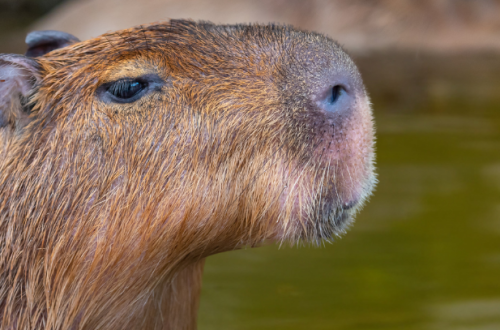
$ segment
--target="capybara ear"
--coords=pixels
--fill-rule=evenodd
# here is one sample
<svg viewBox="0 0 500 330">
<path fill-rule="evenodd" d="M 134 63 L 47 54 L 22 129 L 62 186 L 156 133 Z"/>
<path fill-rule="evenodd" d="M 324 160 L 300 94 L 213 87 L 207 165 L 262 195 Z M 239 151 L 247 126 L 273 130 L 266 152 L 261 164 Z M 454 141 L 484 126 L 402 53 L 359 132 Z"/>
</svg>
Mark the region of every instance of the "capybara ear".
<svg viewBox="0 0 500 330">
<path fill-rule="evenodd" d="M 25 41 L 28 46 L 28 48 L 25 55 L 29 57 L 37 57 L 42 56 L 53 50 L 65 47 L 80 41 L 79 39 L 72 35 L 64 32 L 51 30 L 44 31 L 34 31 L 29 33 L 26 38 Z"/>
<path fill-rule="evenodd" d="M 23 127 L 29 120 L 30 109 L 29 105 L 29 97 L 32 93 L 35 87 L 40 80 L 39 65 L 34 59 L 20 55 L 10 54 L 0 54 L 0 129 L 9 126 L 16 128 Z"/>
</svg>

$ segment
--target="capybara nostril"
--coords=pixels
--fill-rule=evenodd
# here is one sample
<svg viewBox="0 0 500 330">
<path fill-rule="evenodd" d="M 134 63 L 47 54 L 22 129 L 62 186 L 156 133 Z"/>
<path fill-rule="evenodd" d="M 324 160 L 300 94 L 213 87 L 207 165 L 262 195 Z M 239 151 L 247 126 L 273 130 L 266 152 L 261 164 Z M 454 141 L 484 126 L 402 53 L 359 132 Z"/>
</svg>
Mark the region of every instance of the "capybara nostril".
<svg viewBox="0 0 500 330">
<path fill-rule="evenodd" d="M 374 162 L 374 133 L 371 108 L 357 67 L 337 43 L 322 35 L 277 25 L 218 25 L 175 20 L 110 33 L 82 42 L 70 35 L 50 30 L 29 34 L 27 55 L 0 54 L 0 329 L 196 329 L 196 314 L 204 258 L 213 254 L 269 241 L 318 242 L 343 234 L 375 185 Z"/>
<path fill-rule="evenodd" d="M 318 95 L 316 103 L 325 113 L 331 114 L 348 109 L 350 107 L 349 103 L 353 101 L 353 99 L 350 94 L 347 90 L 345 86 L 340 84 L 336 84 L 331 86 L 329 86 Z"/>
<path fill-rule="evenodd" d="M 334 104 L 336 103 L 343 93 L 344 91 L 345 93 L 345 88 L 341 85 L 336 85 L 332 87 L 332 91 L 331 96 L 329 99 L 329 103 L 333 105 Z"/>
</svg>

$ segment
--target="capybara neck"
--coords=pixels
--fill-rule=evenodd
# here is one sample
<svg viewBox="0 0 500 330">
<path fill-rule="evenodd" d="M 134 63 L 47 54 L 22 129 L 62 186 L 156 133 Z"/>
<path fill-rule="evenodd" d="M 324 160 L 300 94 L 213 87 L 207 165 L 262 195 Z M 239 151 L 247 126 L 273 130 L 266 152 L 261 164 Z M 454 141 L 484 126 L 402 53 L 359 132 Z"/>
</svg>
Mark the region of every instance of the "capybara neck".
<svg viewBox="0 0 500 330">
<path fill-rule="evenodd" d="M 224 26 L 186 21 L 172 21 L 110 33 L 84 42 L 59 31 L 40 31 L 29 35 L 27 55 L 0 54 L 0 307 L 1 329 L 195 329 L 204 259 L 209 255 L 269 241 L 317 243 L 343 234 L 374 187 L 373 125 L 370 105 L 359 72 L 349 57 L 332 39 L 280 25 L 244 25 Z"/>
</svg>

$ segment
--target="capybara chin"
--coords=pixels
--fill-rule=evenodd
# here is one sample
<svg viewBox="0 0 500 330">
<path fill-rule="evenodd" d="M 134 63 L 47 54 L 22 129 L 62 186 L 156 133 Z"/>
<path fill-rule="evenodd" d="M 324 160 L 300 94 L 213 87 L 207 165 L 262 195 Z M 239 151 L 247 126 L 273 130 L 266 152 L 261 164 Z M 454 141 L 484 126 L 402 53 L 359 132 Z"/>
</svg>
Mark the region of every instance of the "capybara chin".
<svg viewBox="0 0 500 330">
<path fill-rule="evenodd" d="M 59 31 L 36 31 L 27 36 L 28 52 L 24 55 L 0 54 L 0 329 L 195 329 L 204 257 L 244 246 L 254 246 L 268 240 L 317 242 L 341 234 L 374 187 L 374 135 L 370 105 L 359 72 L 350 58 L 336 43 L 324 36 L 277 25 L 244 25 L 224 26 L 188 21 L 172 21 L 110 33 L 84 42 Z"/>
</svg>

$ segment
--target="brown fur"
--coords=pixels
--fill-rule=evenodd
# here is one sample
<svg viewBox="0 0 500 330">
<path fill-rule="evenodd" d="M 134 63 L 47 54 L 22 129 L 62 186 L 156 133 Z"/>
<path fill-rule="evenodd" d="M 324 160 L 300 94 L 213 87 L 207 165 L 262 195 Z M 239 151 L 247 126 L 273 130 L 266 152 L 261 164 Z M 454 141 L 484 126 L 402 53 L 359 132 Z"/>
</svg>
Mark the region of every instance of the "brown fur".
<svg viewBox="0 0 500 330">
<path fill-rule="evenodd" d="M 204 258 L 212 254 L 261 243 L 267 240 L 317 242 L 342 233 L 373 187 L 373 133 L 369 103 L 358 72 L 351 60 L 335 43 L 325 37 L 280 26 L 220 26 L 183 20 L 120 31 L 59 49 L 37 59 L 40 77 L 32 92 L 30 122 L 9 119 L 9 127 L 0 128 L 0 329 L 196 329 L 196 317 Z M 166 84 L 131 104 L 106 103 L 96 97 L 99 85 L 125 77 L 134 77 L 146 74 L 157 74 Z M 344 72 L 349 76 L 355 96 L 354 106 L 328 118 L 312 103 L 310 90 L 324 86 L 326 77 Z M 347 210 L 348 201 L 357 201 L 356 207 Z"/>
</svg>

